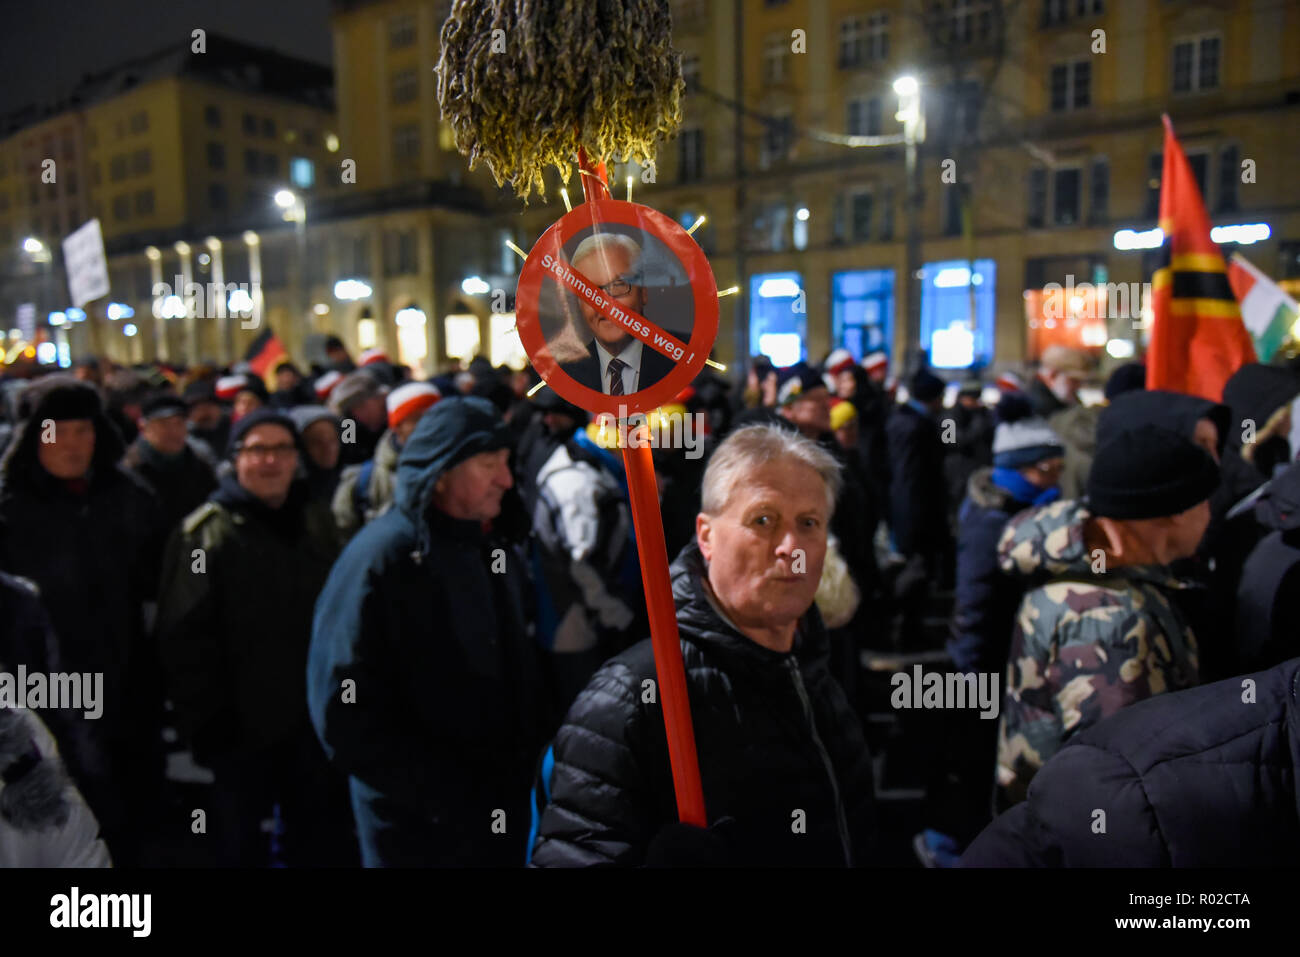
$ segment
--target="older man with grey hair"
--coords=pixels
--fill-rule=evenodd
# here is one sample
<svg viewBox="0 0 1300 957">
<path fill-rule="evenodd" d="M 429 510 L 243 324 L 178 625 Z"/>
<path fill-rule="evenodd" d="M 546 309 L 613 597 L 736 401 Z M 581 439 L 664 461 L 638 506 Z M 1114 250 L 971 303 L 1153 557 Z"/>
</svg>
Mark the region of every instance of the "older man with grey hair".
<svg viewBox="0 0 1300 957">
<path fill-rule="evenodd" d="M 610 319 L 594 305 L 591 298 L 579 294 L 578 307 L 593 338 L 587 342 L 587 357 L 562 364 L 561 368 L 579 383 L 591 389 L 613 395 L 624 395 L 645 389 L 662 379 L 674 366 L 672 360 L 632 335 L 627 325 Z M 649 296 L 641 272 L 642 247 L 630 236 L 620 233 L 593 233 L 582 240 L 571 257 L 571 265 L 596 287 L 596 295 L 602 294 L 609 304 L 643 317 Z M 679 340 L 686 341 L 690 336 L 671 332 Z"/>
<path fill-rule="evenodd" d="M 737 430 L 717 448 L 705 473 L 696 538 L 672 564 L 672 583 L 709 828 L 678 824 L 652 645 L 648 639 L 605 663 L 574 702 L 555 740 L 553 771 L 532 861 L 537 866 L 637 865 L 836 866 L 870 864 L 874 831 L 871 762 L 859 720 L 827 668 L 827 636 L 814 600 L 827 548 L 827 530 L 840 480 L 838 463 L 814 442 L 775 426 L 755 425 Z"/>
</svg>

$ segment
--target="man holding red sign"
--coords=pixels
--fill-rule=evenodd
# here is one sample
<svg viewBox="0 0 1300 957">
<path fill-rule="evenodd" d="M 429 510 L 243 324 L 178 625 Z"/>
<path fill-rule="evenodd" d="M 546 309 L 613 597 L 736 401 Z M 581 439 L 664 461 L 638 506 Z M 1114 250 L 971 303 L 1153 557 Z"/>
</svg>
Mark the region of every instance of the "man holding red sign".
<svg viewBox="0 0 1300 957">
<path fill-rule="evenodd" d="M 714 453 L 704 476 L 695 540 L 672 565 L 672 590 L 708 824 L 707 830 L 677 822 L 663 705 L 650 641 L 644 641 L 604 664 L 573 704 L 554 742 L 554 769 L 531 863 L 537 866 L 645 865 L 838 866 L 870 863 L 874 829 L 871 762 L 859 720 L 829 670 L 827 632 L 813 603 L 827 547 L 827 530 L 841 478 L 837 461 L 813 441 L 770 424 L 737 429 Z"/>
</svg>

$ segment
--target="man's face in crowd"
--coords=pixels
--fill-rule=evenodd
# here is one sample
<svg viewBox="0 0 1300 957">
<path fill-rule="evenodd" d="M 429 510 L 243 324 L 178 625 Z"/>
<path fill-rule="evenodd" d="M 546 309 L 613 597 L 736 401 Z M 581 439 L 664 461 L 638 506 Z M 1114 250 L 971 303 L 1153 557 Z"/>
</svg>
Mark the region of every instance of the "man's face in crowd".
<svg viewBox="0 0 1300 957">
<path fill-rule="evenodd" d="M 241 390 L 234 398 L 232 416 L 233 420 L 238 420 L 258 408 L 263 404 L 257 394 L 249 390 Z"/>
<path fill-rule="evenodd" d="M 101 378 L 98 366 L 84 365 L 80 365 L 74 371 L 74 377 L 81 381 L 86 381 L 96 385 L 101 384 Z"/>
<path fill-rule="evenodd" d="M 164 455 L 177 455 L 185 448 L 187 432 L 185 416 L 178 414 L 157 417 L 143 423 L 141 433 L 148 444 Z"/>
<path fill-rule="evenodd" d="M 849 449 L 853 449 L 857 447 L 859 439 L 859 426 L 856 418 L 850 420 L 848 424 L 839 429 L 835 430 L 834 434 L 837 441 L 842 448 Z"/>
<path fill-rule="evenodd" d="M 287 368 L 282 368 L 276 372 L 276 380 L 277 390 L 282 391 L 287 391 L 293 389 L 301 379 L 294 370 Z"/>
<path fill-rule="evenodd" d="M 458 464 L 440 477 L 435 487 L 433 501 L 436 508 L 453 518 L 483 522 L 493 520 L 500 512 L 503 495 L 513 486 L 513 478 L 509 468 L 509 449 L 478 453 Z"/>
<path fill-rule="evenodd" d="M 829 394 L 825 387 L 818 386 L 803 393 L 791 403 L 780 411 L 782 415 L 799 427 L 800 431 L 809 437 L 816 438 L 830 430 L 830 417 Z"/>
<path fill-rule="evenodd" d="M 385 427 L 387 420 L 387 412 L 385 398 L 381 395 L 374 395 L 355 403 L 348 412 L 350 416 L 372 431 L 380 431 Z"/>
<path fill-rule="evenodd" d="M 835 379 L 835 387 L 836 395 L 845 399 L 851 399 L 856 395 L 857 381 L 852 371 L 844 371 L 836 374 Z"/>
<path fill-rule="evenodd" d="M 631 276 L 634 263 L 628 251 L 613 245 L 600 250 L 594 251 L 573 262 L 573 266 L 595 284 L 604 287 L 614 284 L 614 292 L 622 292 L 616 296 L 609 290 L 603 290 L 604 296 L 644 316 L 647 297 L 644 287 L 630 284 L 624 277 Z M 625 327 L 604 317 L 586 298 L 579 296 L 579 306 L 583 317 L 596 340 L 612 354 L 616 354 L 624 348 L 631 338 Z"/>
<path fill-rule="evenodd" d="M 1045 489 L 1058 486 L 1065 462 L 1064 457 L 1057 457 L 1034 464 L 1021 473 L 1035 486 Z"/>
<path fill-rule="evenodd" d="M 1077 373 L 1065 371 L 1048 371 L 1046 375 L 1046 380 L 1051 390 L 1059 400 L 1068 404 L 1077 401 L 1077 393 L 1084 380 L 1082 376 Z"/>
<path fill-rule="evenodd" d="M 220 423 L 222 416 L 222 408 L 220 404 L 214 401 L 204 401 L 196 404 L 189 410 L 189 424 L 195 428 L 203 430 L 208 430 L 214 428 Z"/>
<path fill-rule="evenodd" d="M 392 430 L 397 440 L 399 446 L 404 446 L 421 419 L 421 415 L 408 415 L 405 419 L 401 420 Z"/>
<path fill-rule="evenodd" d="M 238 483 L 256 497 L 272 507 L 279 507 L 286 498 L 298 464 L 298 456 L 292 433 L 282 426 L 274 423 L 264 423 L 254 427 L 243 437 L 235 463 Z"/>
<path fill-rule="evenodd" d="M 308 457 L 317 468 L 327 471 L 331 470 L 337 465 L 341 449 L 338 431 L 333 422 L 328 420 L 318 420 L 310 425 L 302 434 L 302 444 Z"/>
<path fill-rule="evenodd" d="M 39 464 L 48 473 L 58 479 L 82 479 L 88 472 L 94 455 L 96 435 L 93 422 L 89 419 L 56 420 L 53 424 L 53 442 L 38 441 L 37 450 Z M 42 427 L 39 438 L 44 438 L 47 432 Z"/>
<path fill-rule="evenodd" d="M 1208 526 L 1211 514 L 1208 500 L 1180 514 L 1161 520 L 1167 527 L 1167 548 L 1172 560 L 1179 558 L 1186 558 L 1194 555 Z"/>
<path fill-rule="evenodd" d="M 702 555 L 709 564 L 708 581 L 727 614 L 743 630 L 750 628 L 770 629 L 797 621 L 812 604 L 819 582 L 826 551 L 829 514 L 824 483 L 815 471 L 802 463 L 785 460 L 766 464 L 747 475 L 744 483 L 730 490 L 726 505 L 718 515 L 697 515 L 697 538 Z"/>
</svg>

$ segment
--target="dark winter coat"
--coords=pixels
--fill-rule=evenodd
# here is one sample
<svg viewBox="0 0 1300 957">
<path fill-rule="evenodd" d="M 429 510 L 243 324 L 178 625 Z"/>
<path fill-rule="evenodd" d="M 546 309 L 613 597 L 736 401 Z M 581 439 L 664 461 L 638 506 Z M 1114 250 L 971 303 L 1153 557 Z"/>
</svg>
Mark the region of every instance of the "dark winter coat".
<svg viewBox="0 0 1300 957">
<path fill-rule="evenodd" d="M 1007 574 L 999 566 L 998 543 L 1008 520 L 1032 504 L 1020 500 L 993 482 L 992 468 L 981 468 L 971 475 L 960 512 L 956 557 L 956 578 L 955 601 L 947 649 L 959 671 L 1002 673 L 1005 668 L 1017 611 L 1025 589 L 1024 582 Z"/>
<path fill-rule="evenodd" d="M 1292 465 L 1272 480 L 1254 505 L 1254 517 L 1268 532 L 1246 560 L 1236 598 L 1235 659 L 1241 672 L 1266 668 L 1300 653 L 1300 463 Z"/>
<path fill-rule="evenodd" d="M 870 864 L 873 832 L 873 794 L 870 758 L 858 718 L 828 671 L 826 634 L 814 605 L 800 622 L 793 652 L 782 654 L 763 647 L 740 634 L 721 614 L 704 589 L 705 565 L 696 545 L 687 547 L 672 565 L 673 590 L 705 804 L 710 824 L 728 816 L 729 863 L 741 866 Z M 641 865 L 653 838 L 677 819 L 660 699 L 646 695 L 647 683 L 658 683 L 650 640 L 646 640 L 606 663 L 575 702 L 555 739 L 551 802 L 543 814 L 532 860 L 537 866 Z M 802 810 L 806 834 L 793 827 L 795 810 Z"/>
<path fill-rule="evenodd" d="M 306 503 L 306 486 L 296 481 L 286 504 L 274 511 L 246 492 L 230 474 L 210 500 L 185 518 L 169 539 L 160 585 L 157 631 L 173 705 L 200 761 L 260 750 L 290 741 L 309 730 L 302 673 L 306 661 L 314 604 L 340 547 L 332 517 L 322 505 Z"/>
<path fill-rule="evenodd" d="M 937 422 L 909 404 L 897 406 L 886 425 L 891 469 L 890 522 L 896 547 L 905 556 L 932 554 L 943 550 L 948 540 L 947 492 L 944 470 L 945 449 Z"/>
<path fill-rule="evenodd" d="M 1300 659 L 1293 659 L 1269 670 L 1135 703 L 1078 736 L 1041 769 L 1030 787 L 1027 800 L 996 819 L 965 852 L 963 867 L 1293 867 L 1300 856 L 1300 817 L 1295 796 L 1300 763 Z M 1104 811 L 1105 833 L 1096 831 L 1098 809 Z"/>
<path fill-rule="evenodd" d="M 155 452 L 141 436 L 129 448 L 123 458 L 122 465 L 146 483 L 157 495 L 162 522 L 168 532 L 176 528 L 182 519 L 205 501 L 210 493 L 216 488 L 215 463 L 209 459 L 203 446 L 196 442 L 188 442 L 184 450 L 175 458 L 165 458 Z"/>
<path fill-rule="evenodd" d="M 520 865 L 525 861 L 529 790 L 536 759 L 551 730 L 545 723 L 548 702 L 527 597 L 526 557 L 518 544 L 527 528 L 520 503 L 512 499 L 523 527 L 506 529 L 506 512 L 486 534 L 479 523 L 452 519 L 432 506 L 434 485 L 451 460 L 444 414 L 423 416 L 399 457 L 395 507 L 360 529 L 341 554 L 317 603 L 307 675 L 310 710 L 317 733 L 335 765 L 348 774 L 364 861 L 369 866 Z M 493 414 L 485 400 L 452 398 L 438 404 L 473 403 Z"/>
<path fill-rule="evenodd" d="M 70 672 L 103 672 L 104 713 L 96 722 L 86 722 L 88 738 L 98 742 L 96 755 L 82 753 L 75 743 L 65 742 L 66 758 L 75 775 L 105 776 L 109 750 L 134 736 L 130 723 L 140 716 L 132 708 L 142 700 L 133 678 L 142 675 L 137 666 L 156 658 L 144 635 L 144 604 L 154 598 L 163 531 L 155 496 L 141 480 L 117 465 L 124 449 L 120 435 L 103 413 L 93 417 L 96 439 L 88 486 L 80 494 L 44 470 L 36 455 L 42 427 L 39 396 L 32 395 L 34 415 L 22 424 L 0 466 L 0 569 L 31 580 L 38 588 L 56 634 L 60 668 Z M 45 387 L 40 382 L 29 389 L 33 393 Z"/>
<path fill-rule="evenodd" d="M 982 406 L 972 409 L 965 408 L 959 404 L 942 416 L 943 420 L 952 419 L 955 442 L 947 448 L 944 464 L 949 506 L 955 513 L 959 511 L 967 493 L 967 486 L 971 476 L 977 470 L 992 465 L 992 446 L 996 422 L 992 410 Z"/>
</svg>

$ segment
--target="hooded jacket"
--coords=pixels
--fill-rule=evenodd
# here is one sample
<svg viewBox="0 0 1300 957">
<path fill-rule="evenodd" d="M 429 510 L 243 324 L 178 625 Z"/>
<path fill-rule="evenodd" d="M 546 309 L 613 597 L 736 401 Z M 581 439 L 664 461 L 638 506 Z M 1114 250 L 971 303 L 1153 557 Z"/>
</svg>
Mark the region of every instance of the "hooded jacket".
<svg viewBox="0 0 1300 957">
<path fill-rule="evenodd" d="M 369 468 L 366 463 L 348 466 L 343 469 L 332 498 L 332 510 L 337 525 L 345 536 L 350 537 L 365 524 L 387 511 L 392 506 L 398 460 L 401 451 L 391 430 L 379 442 Z M 357 487 L 365 472 L 369 474 L 365 490 Z"/>
<path fill-rule="evenodd" d="M 779 654 L 744 637 L 725 619 L 705 589 L 706 566 L 696 544 L 690 544 L 672 565 L 672 585 L 705 804 L 711 826 L 725 817 L 729 864 L 737 866 L 836 866 L 872 864 L 873 790 L 870 758 L 858 718 L 827 668 L 828 641 L 815 605 L 800 620 L 793 651 Z M 642 865 L 654 837 L 678 821 L 660 700 L 646 691 L 657 682 L 651 641 L 646 640 L 604 664 L 574 703 L 555 739 L 551 801 L 543 813 L 531 863 L 538 866 Z M 794 810 L 803 810 L 804 833 L 791 826 Z"/>
<path fill-rule="evenodd" d="M 1293 868 L 1300 853 L 1300 825 L 1295 784 L 1300 766 L 1300 659 L 1293 659 L 1269 670 L 1139 702 L 1084 732 L 1046 764 L 1030 786 L 1027 800 L 994 820 L 961 858 L 963 867 L 1248 867 Z M 1097 809 L 1105 809 L 1105 834 L 1096 832 Z"/>
<path fill-rule="evenodd" d="M 1083 527 L 1090 516 L 1082 503 L 1066 500 L 1021 513 L 1009 522 L 998 546 L 1002 571 L 1024 580 L 1028 588 L 1017 614 L 1012 638 L 998 748 L 998 784 L 1007 803 L 1023 800 L 1026 787 L 1040 767 L 1074 735 L 1134 702 L 1166 691 L 1186 689 L 1198 683 L 1197 639 L 1171 599 L 1178 590 L 1190 587 L 1161 565 L 1105 566 L 1105 554 L 1088 554 Z"/>
<path fill-rule="evenodd" d="M 507 429 L 485 399 L 446 398 L 422 417 L 399 457 L 394 507 L 361 529 L 340 555 L 317 602 L 307 671 L 309 708 L 319 738 L 334 764 L 349 776 L 363 859 L 368 866 L 418 865 L 521 865 L 525 859 L 529 790 L 535 759 L 551 729 L 546 725 L 547 700 L 527 595 L 526 557 L 519 544 L 528 529 L 517 498 L 507 494 L 502 514 L 487 531 L 478 522 L 453 519 L 432 506 L 436 482 L 445 471 L 474 453 L 503 447 Z"/>
</svg>

